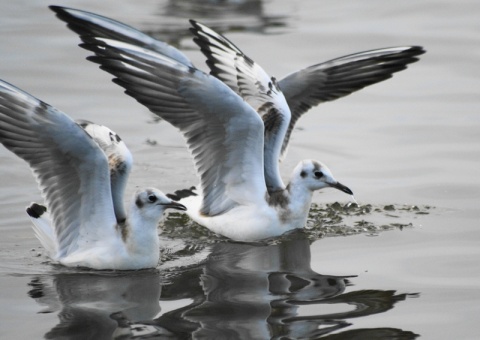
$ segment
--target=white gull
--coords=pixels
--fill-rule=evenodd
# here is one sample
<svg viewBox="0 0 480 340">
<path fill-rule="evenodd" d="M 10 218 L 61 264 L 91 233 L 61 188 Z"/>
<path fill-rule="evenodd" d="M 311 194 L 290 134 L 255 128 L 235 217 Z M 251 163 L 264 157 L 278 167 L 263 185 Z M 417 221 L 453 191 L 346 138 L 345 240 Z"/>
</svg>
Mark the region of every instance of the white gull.
<svg viewBox="0 0 480 340">
<path fill-rule="evenodd" d="M 280 235 L 292 229 L 304 227 L 310 207 L 313 191 L 331 186 L 351 195 L 351 190 L 337 181 L 327 167 L 318 161 L 304 160 L 296 166 L 286 187 L 269 194 L 267 190 L 264 173 L 264 124 L 258 113 L 237 94 L 220 80 L 197 69 L 190 63 L 179 59 L 162 49 L 148 49 L 138 45 L 96 36 L 96 30 L 89 30 L 90 22 L 82 25 L 86 12 L 54 7 L 55 13 L 77 32 L 81 32 L 82 46 L 96 54 L 88 59 L 101 65 L 101 69 L 115 75 L 114 82 L 125 88 L 127 93 L 159 116 L 179 129 L 184 136 L 191 152 L 200 181 L 200 194 L 180 200 L 188 207 L 187 212 L 192 219 L 215 232 L 235 240 L 250 241 Z"/>
<path fill-rule="evenodd" d="M 0 80 L 0 142 L 8 149 L 27 162 L 36 178 L 47 207 L 34 203 L 27 209 L 36 235 L 52 259 L 66 266 L 77 266 L 98 269 L 112 269 L 125 270 L 157 267 L 159 259 L 159 242 L 157 226 L 166 208 L 185 210 L 184 206 L 167 197 L 157 189 L 149 188 L 137 191 L 133 197 L 128 215 L 126 214 L 122 199 L 132 160 L 130 153 L 119 136 L 106 127 L 83 121 L 78 124 L 65 114 L 8 83 Z"/>
</svg>

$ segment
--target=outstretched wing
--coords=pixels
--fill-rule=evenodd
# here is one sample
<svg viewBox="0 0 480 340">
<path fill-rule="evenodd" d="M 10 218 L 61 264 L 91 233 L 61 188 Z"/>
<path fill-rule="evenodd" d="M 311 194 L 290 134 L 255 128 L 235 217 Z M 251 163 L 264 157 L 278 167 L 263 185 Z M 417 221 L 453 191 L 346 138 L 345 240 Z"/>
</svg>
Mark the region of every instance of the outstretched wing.
<svg viewBox="0 0 480 340">
<path fill-rule="evenodd" d="M 110 176 L 112 196 L 115 214 L 118 223 L 125 222 L 127 215 L 124 204 L 124 193 L 133 164 L 133 157 L 126 145 L 117 133 L 105 126 L 84 120 L 75 121 L 89 134 L 104 152 L 108 160 Z"/>
<path fill-rule="evenodd" d="M 158 52 L 188 66 L 193 66 L 190 60 L 180 51 L 167 43 L 157 40 L 146 34 L 134 28 L 122 23 L 100 15 L 84 11 L 75 9 L 57 6 L 49 6 L 50 9 L 55 12 L 59 19 L 68 23 L 69 28 L 81 36 L 90 36 L 113 39 L 124 42 Z"/>
<path fill-rule="evenodd" d="M 0 81 L 0 142 L 8 149 L 27 162 L 35 175 L 53 222 L 58 243 L 58 258 L 77 250 L 82 242 L 92 240 L 114 232 L 115 219 L 112 203 L 107 159 L 102 151 L 89 135 L 72 120 L 68 116 L 36 98 L 5 82 Z"/>
<path fill-rule="evenodd" d="M 199 46 L 206 57 L 212 75 L 221 80 L 251 105 L 263 119 L 265 128 L 265 143 L 264 147 L 265 165 L 265 176 L 267 187 L 270 192 L 284 189 L 285 187 L 280 176 L 278 162 L 283 141 L 290 122 L 291 113 L 284 96 L 275 79 L 270 77 L 262 68 L 225 37 L 206 26 L 193 20 L 189 20 L 192 26 L 190 30 L 195 37 L 194 42 Z"/>
<path fill-rule="evenodd" d="M 385 48 L 352 54 L 306 68 L 291 74 L 277 83 L 279 88 L 274 94 L 282 94 L 272 100 L 265 93 L 266 85 L 271 79 L 264 70 L 230 41 L 222 35 L 202 24 L 191 20 L 192 27 L 191 31 L 195 36 L 194 40 L 207 58 L 207 64 L 214 76 L 221 80 L 253 106 L 257 111 L 262 103 L 272 101 L 280 108 L 285 98 L 291 113 L 287 131 L 282 136 L 281 149 L 278 153 L 279 159 L 285 154 L 292 131 L 298 119 L 312 107 L 324 102 L 337 99 L 368 86 L 390 78 L 394 73 L 405 69 L 408 64 L 418 61 L 417 57 L 425 52 L 423 48 L 418 46 L 409 46 Z M 268 143 L 268 128 L 266 123 L 266 143 Z M 277 133 L 276 138 L 281 135 Z M 266 161 L 266 166 L 270 163 Z"/>
<path fill-rule="evenodd" d="M 279 85 L 285 96 L 292 114 L 291 120 L 282 147 L 282 155 L 286 151 L 291 134 L 298 119 L 312 107 L 324 102 L 334 100 L 350 94 L 363 88 L 390 78 L 397 72 L 406 69 L 408 64 L 418 61 L 417 57 L 426 51 L 420 46 L 406 46 L 404 47 L 395 47 L 372 50 L 349 55 L 311 66 L 293 73 L 279 81 Z"/>
<path fill-rule="evenodd" d="M 210 74 L 221 80 L 234 91 L 249 103 L 256 110 L 267 102 L 272 100 L 273 91 L 277 91 L 273 86 L 271 77 L 267 74 L 261 66 L 257 64 L 229 40 L 225 37 L 212 29 L 194 20 L 189 20 L 192 26 L 190 30 L 194 36 L 194 41 L 200 48 L 202 52 L 207 58 L 206 62 L 210 70 Z"/>
<path fill-rule="evenodd" d="M 131 45 L 106 39 L 94 38 L 83 38 L 84 42 L 83 47 L 96 53 L 90 60 L 100 64 L 102 69 L 114 75 L 114 82 L 125 88 L 127 93 L 155 113 L 179 129 L 186 139 L 200 177 L 203 194 L 201 213 L 212 216 L 228 211 L 239 203 L 260 202 L 265 200 L 266 189 L 263 174 L 263 124 L 256 112 L 219 80 L 196 69 L 187 66 L 165 56 Z"/>
</svg>

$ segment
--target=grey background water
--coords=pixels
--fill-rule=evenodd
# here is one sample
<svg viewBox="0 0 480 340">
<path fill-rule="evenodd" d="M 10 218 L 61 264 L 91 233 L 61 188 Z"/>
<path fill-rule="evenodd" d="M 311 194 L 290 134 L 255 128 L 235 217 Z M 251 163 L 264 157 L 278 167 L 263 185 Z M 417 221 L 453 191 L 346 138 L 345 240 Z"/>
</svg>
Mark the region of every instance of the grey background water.
<svg viewBox="0 0 480 340">
<path fill-rule="evenodd" d="M 480 85 L 480 2 L 471 0 L 418 2 L 352 1 L 236 1 L 228 2 L 180 1 L 102 1 L 80 0 L 57 3 L 100 13 L 142 29 L 181 47 L 197 66 L 204 69 L 204 59 L 188 35 L 186 19 L 192 17 L 222 30 L 230 39 L 271 74 L 280 77 L 301 68 L 342 55 L 375 48 L 409 44 L 423 45 L 428 51 L 420 61 L 392 79 L 342 99 L 316 108 L 300 120 L 282 168 L 285 177 L 302 158 L 316 158 L 328 164 L 338 179 L 353 189 L 360 204 L 432 206 L 427 215 L 404 214 L 398 218 L 399 223 L 412 223 L 412 228 L 342 237 L 327 237 L 311 243 L 299 237 L 275 245 L 259 246 L 222 242 L 190 253 L 207 260 L 184 270 L 189 258 L 166 258 L 160 272 L 148 271 L 135 275 L 73 273 L 46 263 L 23 209 L 29 202 L 41 199 L 27 165 L 1 147 L 0 154 L 0 338 L 9 339 L 59 338 L 62 334 L 71 338 L 108 337 L 128 320 L 137 324 L 136 336 L 269 338 L 273 336 L 310 337 L 323 335 L 335 338 L 383 338 L 393 334 L 399 338 L 414 338 L 416 333 L 426 339 L 477 339 L 479 335 L 480 295 L 480 208 Z M 0 78 L 10 82 L 76 118 L 88 119 L 108 126 L 119 133 L 133 152 L 136 163 L 127 194 L 137 186 L 150 185 L 169 191 L 196 183 L 192 165 L 180 134 L 165 124 L 153 124 L 151 115 L 110 81 L 110 77 L 85 60 L 86 52 L 77 47 L 78 39 L 46 7 L 52 3 L 39 0 L 0 1 Z M 328 189 L 314 196 L 315 203 L 348 202 L 348 196 Z M 167 254 L 182 246 L 182 239 L 164 245 Z M 358 275 L 344 280 L 342 276 Z"/>
</svg>

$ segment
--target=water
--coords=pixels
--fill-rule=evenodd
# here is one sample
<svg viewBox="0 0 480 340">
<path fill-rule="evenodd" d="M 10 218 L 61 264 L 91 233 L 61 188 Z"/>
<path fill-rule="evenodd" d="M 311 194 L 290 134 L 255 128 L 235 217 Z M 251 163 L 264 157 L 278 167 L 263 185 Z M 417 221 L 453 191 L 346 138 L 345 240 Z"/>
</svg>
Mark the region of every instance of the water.
<svg viewBox="0 0 480 340">
<path fill-rule="evenodd" d="M 49 264 L 35 239 L 23 207 L 40 197 L 27 165 L 0 147 L 0 325 L 0 338 L 8 339 L 60 338 L 99 339 L 130 331 L 130 338 L 269 338 L 273 337 L 346 339 L 350 338 L 379 339 L 387 338 L 478 339 L 480 267 L 480 210 L 480 147 L 479 45 L 478 1 L 421 3 L 409 0 L 400 3 L 337 1 L 237 1 L 233 2 L 169 1 L 104 1 L 76 0 L 64 5 L 98 12 L 135 26 L 182 48 L 195 64 L 204 69 L 203 57 L 189 38 L 187 18 L 193 18 L 219 29 L 271 74 L 279 77 L 306 66 L 354 52 L 383 47 L 409 44 L 422 45 L 428 50 L 421 60 L 390 80 L 340 100 L 317 107 L 300 120 L 281 170 L 286 177 L 299 159 L 314 158 L 326 162 L 340 181 L 353 190 L 360 209 L 371 207 L 362 216 L 340 210 L 352 200 L 346 195 L 330 189 L 314 195 L 316 208 L 308 230 L 264 243 L 252 244 L 231 243 L 174 216 L 164 228 L 161 264 L 158 269 L 133 273 L 81 272 Z M 110 77 L 85 60 L 86 52 L 77 47 L 78 39 L 45 7 L 51 3 L 39 0 L 0 2 L 0 77 L 14 84 L 73 116 L 107 125 L 123 137 L 136 159 L 127 194 L 131 194 L 137 186 L 156 186 L 167 192 L 197 183 L 189 155 L 179 134 L 165 123 L 157 123 L 149 113 L 110 82 Z M 327 211 L 333 202 L 339 202 L 340 209 L 330 215 Z"/>
</svg>

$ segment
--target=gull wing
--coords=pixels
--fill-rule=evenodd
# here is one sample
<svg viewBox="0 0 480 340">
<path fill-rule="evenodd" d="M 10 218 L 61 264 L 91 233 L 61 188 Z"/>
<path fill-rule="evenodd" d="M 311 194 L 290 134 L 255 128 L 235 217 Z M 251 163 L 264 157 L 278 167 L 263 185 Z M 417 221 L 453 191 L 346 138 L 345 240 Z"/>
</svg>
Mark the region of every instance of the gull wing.
<svg viewBox="0 0 480 340">
<path fill-rule="evenodd" d="M 290 74 L 278 82 L 279 86 L 284 93 L 292 114 L 291 120 L 283 143 L 281 152 L 282 156 L 286 151 L 291 134 L 298 119 L 312 107 L 321 103 L 334 100 L 350 94 L 363 88 L 390 78 L 397 72 L 406 69 L 408 64 L 418 61 L 417 57 L 426 51 L 420 46 L 404 46 L 378 49 L 352 54 L 314 65 Z"/>
<path fill-rule="evenodd" d="M 385 48 L 356 53 L 311 66 L 291 74 L 278 82 L 278 89 L 272 94 L 277 95 L 277 106 L 283 105 L 285 98 L 291 113 L 289 119 L 287 131 L 282 136 L 281 149 L 278 153 L 278 159 L 283 157 L 286 151 L 291 134 L 298 119 L 312 107 L 324 102 L 337 99 L 368 86 L 390 78 L 397 72 L 406 69 L 408 64 L 418 61 L 417 57 L 426 51 L 420 46 L 402 46 L 398 47 Z M 271 79 L 262 68 L 225 37 L 204 25 L 191 20 L 192 27 L 191 31 L 195 36 L 194 40 L 207 58 L 207 64 L 214 76 L 221 80 L 253 106 L 257 111 L 261 104 L 269 101 L 269 96 L 265 96 L 268 81 Z M 268 128 L 266 123 L 266 143 L 268 143 Z M 269 143 L 278 143 L 279 133 L 276 138 Z M 266 160 L 266 166 L 271 163 Z"/>
<path fill-rule="evenodd" d="M 84 42 L 81 46 L 96 54 L 88 59 L 101 65 L 100 68 L 114 75 L 114 82 L 126 89 L 126 93 L 148 108 L 154 113 L 170 123 L 181 131 L 193 156 L 197 172 L 200 178 L 203 195 L 201 214 L 215 216 L 231 209 L 239 204 L 265 204 L 266 187 L 263 172 L 263 123 L 258 114 L 237 95 L 219 80 L 200 71 L 161 54 L 132 45 L 108 39 L 81 37 Z"/>
<path fill-rule="evenodd" d="M 190 30 L 194 36 L 194 41 L 200 48 L 202 52 L 207 58 L 206 62 L 210 70 L 210 74 L 221 80 L 234 91 L 248 102 L 256 110 L 271 99 L 272 94 L 268 92 L 274 90 L 271 77 L 257 64 L 224 36 L 216 32 L 212 29 L 194 20 L 189 20 L 192 26 Z"/>
<path fill-rule="evenodd" d="M 55 12 L 59 19 L 68 23 L 69 28 L 81 36 L 92 36 L 112 39 L 124 42 L 157 52 L 167 56 L 189 66 L 193 66 L 191 62 L 181 51 L 166 43 L 158 40 L 130 26 L 106 17 L 93 13 L 66 7 L 54 6 L 49 6 L 50 9 Z"/>
<path fill-rule="evenodd" d="M 190 30 L 195 37 L 194 41 L 207 58 L 207 64 L 211 70 L 210 74 L 221 80 L 254 108 L 263 119 L 265 128 L 265 143 L 264 147 L 265 165 L 265 176 L 267 187 L 270 192 L 284 189 L 285 187 L 280 176 L 278 164 L 283 141 L 290 122 L 290 109 L 284 96 L 275 78 L 271 77 L 256 63 L 225 37 L 206 26 L 193 20 L 189 20 L 192 26 Z"/>
<path fill-rule="evenodd" d="M 99 124 L 84 120 L 75 121 L 89 134 L 104 152 L 108 160 L 110 176 L 112 196 L 115 214 L 118 223 L 124 223 L 127 217 L 126 210 L 124 204 L 124 193 L 133 164 L 133 158 L 131 153 L 119 135 L 107 127 Z"/>
<path fill-rule="evenodd" d="M 79 248 L 85 243 L 105 237 L 114 232 L 115 220 L 112 203 L 107 159 L 102 151 L 89 135 L 68 116 L 36 98 L 5 82 L 0 81 L 0 142 L 8 149 L 27 162 L 36 178 L 52 219 L 58 244 L 58 258 L 65 256 Z"/>
</svg>

